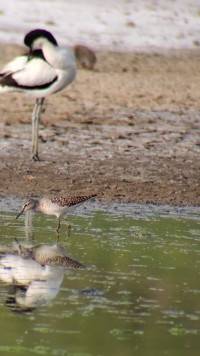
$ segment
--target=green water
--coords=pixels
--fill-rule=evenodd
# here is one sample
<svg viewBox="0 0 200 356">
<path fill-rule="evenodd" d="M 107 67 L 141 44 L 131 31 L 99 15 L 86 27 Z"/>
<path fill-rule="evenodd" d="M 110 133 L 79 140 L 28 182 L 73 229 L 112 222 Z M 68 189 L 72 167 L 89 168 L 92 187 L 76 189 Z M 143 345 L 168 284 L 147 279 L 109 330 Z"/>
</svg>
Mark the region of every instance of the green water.
<svg viewBox="0 0 200 356">
<path fill-rule="evenodd" d="M 86 208 L 81 208 L 71 215 L 72 235 L 66 240 L 66 227 L 64 221 L 61 227 L 61 232 L 59 242 L 64 244 L 70 256 L 85 264 L 88 268 L 84 270 L 72 269 L 65 270 L 63 280 L 55 297 L 30 311 L 25 313 L 11 307 L 7 301 L 12 286 L 0 280 L 0 354 L 5 355 L 47 355 L 92 356 L 167 355 L 174 356 L 199 355 L 200 343 L 200 236 L 200 209 L 175 209 L 134 205 L 111 206 L 86 204 Z M 11 206 L 3 204 L 0 215 L 1 233 L 1 244 L 10 245 L 16 236 L 20 243 L 32 238 L 37 243 L 54 242 L 56 238 L 55 229 L 57 220 L 37 214 L 33 215 L 32 226 L 25 229 L 24 216 L 15 222 L 18 203 Z"/>
</svg>

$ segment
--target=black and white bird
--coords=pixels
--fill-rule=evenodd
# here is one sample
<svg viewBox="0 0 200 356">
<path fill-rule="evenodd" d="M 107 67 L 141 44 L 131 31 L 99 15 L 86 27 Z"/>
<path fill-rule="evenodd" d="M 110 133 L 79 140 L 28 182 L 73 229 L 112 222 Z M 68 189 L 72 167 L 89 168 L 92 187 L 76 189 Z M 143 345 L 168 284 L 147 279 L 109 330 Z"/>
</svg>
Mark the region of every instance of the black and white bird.
<svg viewBox="0 0 200 356">
<path fill-rule="evenodd" d="M 21 90 L 37 100 L 32 114 L 32 146 L 31 157 L 35 160 L 39 160 L 38 151 L 38 136 L 40 115 L 44 101 L 46 97 L 63 89 L 71 83 L 75 78 L 77 69 L 74 55 L 72 50 L 67 47 L 60 47 L 52 34 L 44 29 L 35 29 L 27 34 L 24 39 L 24 43 L 29 49 L 29 53 L 17 57 L 6 65 L 2 70 L 0 74 L 0 93 L 6 91 Z"/>
</svg>

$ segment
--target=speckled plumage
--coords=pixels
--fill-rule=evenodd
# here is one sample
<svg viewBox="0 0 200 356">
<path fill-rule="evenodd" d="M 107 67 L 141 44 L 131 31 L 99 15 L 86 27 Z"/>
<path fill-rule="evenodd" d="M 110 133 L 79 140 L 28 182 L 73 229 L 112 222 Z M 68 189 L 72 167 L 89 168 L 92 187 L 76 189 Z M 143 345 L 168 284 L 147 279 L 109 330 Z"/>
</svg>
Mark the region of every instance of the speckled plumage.
<svg viewBox="0 0 200 356">
<path fill-rule="evenodd" d="M 66 197 L 60 196 L 52 196 L 46 200 L 50 200 L 53 204 L 57 204 L 59 207 L 63 207 L 62 208 L 67 206 L 70 207 L 77 204 L 81 203 L 95 196 L 96 195 L 91 195 L 87 196 L 77 196 L 73 197 L 67 196 Z M 44 200 L 47 198 L 43 198 Z"/>
<path fill-rule="evenodd" d="M 46 244 L 38 245 L 31 247 L 26 247 L 22 245 L 16 240 L 17 245 L 18 249 L 18 253 L 22 258 L 29 259 L 33 259 L 37 262 L 42 265 L 52 264 L 53 263 L 57 263 L 62 265 L 65 267 L 81 268 L 85 268 L 85 266 L 84 265 L 68 256 L 64 247 L 60 245 L 56 244 Z"/>
<path fill-rule="evenodd" d="M 52 216 L 56 216 L 58 220 L 58 226 L 56 231 L 58 232 L 60 228 L 60 217 L 66 214 L 71 210 L 77 205 L 82 203 L 89 199 L 96 196 L 96 194 L 91 194 L 93 195 L 83 196 L 77 196 L 73 197 L 69 196 L 56 196 L 44 197 L 38 200 L 34 199 L 30 199 L 28 200 L 23 204 L 21 212 L 17 215 L 16 219 L 24 212 L 31 210 L 42 213 L 46 215 Z"/>
</svg>

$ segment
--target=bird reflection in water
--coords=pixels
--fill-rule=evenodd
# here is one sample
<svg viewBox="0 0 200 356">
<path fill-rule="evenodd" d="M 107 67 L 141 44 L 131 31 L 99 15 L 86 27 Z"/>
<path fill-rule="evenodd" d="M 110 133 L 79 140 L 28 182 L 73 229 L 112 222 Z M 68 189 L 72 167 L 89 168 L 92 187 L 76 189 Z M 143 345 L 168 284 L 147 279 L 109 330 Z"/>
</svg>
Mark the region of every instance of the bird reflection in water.
<svg viewBox="0 0 200 356">
<path fill-rule="evenodd" d="M 7 297 L 6 304 L 11 307 L 15 312 L 29 312 L 38 307 L 47 304 L 50 300 L 54 299 L 59 291 L 64 275 L 65 268 L 85 268 L 85 266 L 78 262 L 67 256 L 64 247 L 58 244 L 43 244 L 30 247 L 26 247 L 17 242 L 11 247 L 0 248 L 1 255 L 0 262 L 0 279 L 5 282 L 12 285 L 12 293 Z"/>
</svg>

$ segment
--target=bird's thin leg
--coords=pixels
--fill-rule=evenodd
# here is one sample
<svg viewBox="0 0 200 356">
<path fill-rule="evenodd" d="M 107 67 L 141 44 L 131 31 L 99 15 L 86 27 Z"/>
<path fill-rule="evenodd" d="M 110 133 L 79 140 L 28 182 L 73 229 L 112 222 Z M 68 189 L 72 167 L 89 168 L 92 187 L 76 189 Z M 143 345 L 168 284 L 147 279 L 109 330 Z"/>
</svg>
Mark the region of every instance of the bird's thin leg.
<svg viewBox="0 0 200 356">
<path fill-rule="evenodd" d="M 39 126 L 40 116 L 42 109 L 43 104 L 44 102 L 44 98 L 38 99 L 37 97 L 36 101 L 32 115 L 32 151 L 31 155 L 33 160 L 38 161 L 39 161 L 38 150 L 38 144 Z"/>
<path fill-rule="evenodd" d="M 58 225 L 56 231 L 58 234 L 60 227 L 60 219 L 58 217 Z"/>
<path fill-rule="evenodd" d="M 68 232 L 68 236 L 70 236 L 71 232 L 71 225 L 68 219 L 66 218 L 65 218 L 67 226 Z"/>
<path fill-rule="evenodd" d="M 60 235 L 59 236 L 59 232 L 57 232 L 57 236 L 56 241 L 58 243 Z"/>
<path fill-rule="evenodd" d="M 32 115 L 32 150 L 31 155 L 33 160 L 37 160 L 39 159 L 38 154 L 38 134 L 37 113 L 39 105 L 39 100 L 37 97 L 34 108 Z"/>
</svg>

